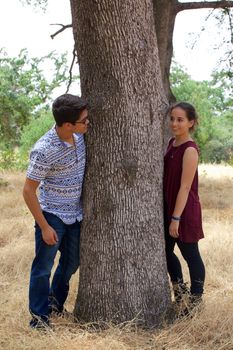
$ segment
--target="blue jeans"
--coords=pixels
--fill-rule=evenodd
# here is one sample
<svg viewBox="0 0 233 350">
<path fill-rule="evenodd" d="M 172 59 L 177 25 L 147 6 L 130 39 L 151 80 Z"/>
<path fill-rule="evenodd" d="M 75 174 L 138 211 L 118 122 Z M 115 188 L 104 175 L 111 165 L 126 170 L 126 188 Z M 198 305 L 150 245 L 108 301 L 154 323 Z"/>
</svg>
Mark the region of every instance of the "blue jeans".
<svg viewBox="0 0 233 350">
<path fill-rule="evenodd" d="M 55 305 L 56 309 L 62 311 L 64 303 L 67 297 L 69 289 L 69 283 L 71 276 L 75 273 L 79 266 L 79 254 L 80 232 L 80 223 L 76 221 L 74 224 L 68 225 L 56 216 L 54 214 L 43 212 L 44 215 L 49 225 L 56 231 L 58 238 L 58 242 L 52 246 L 47 244 L 43 241 L 40 227 L 35 223 L 35 253 L 36 255 L 33 261 L 31 270 L 29 292 L 29 307 L 31 314 L 41 318 L 47 320 L 51 311 L 51 303 Z M 60 251 L 60 258 L 50 287 L 50 280 L 51 270 L 54 264 L 54 260 L 58 250 Z"/>
</svg>

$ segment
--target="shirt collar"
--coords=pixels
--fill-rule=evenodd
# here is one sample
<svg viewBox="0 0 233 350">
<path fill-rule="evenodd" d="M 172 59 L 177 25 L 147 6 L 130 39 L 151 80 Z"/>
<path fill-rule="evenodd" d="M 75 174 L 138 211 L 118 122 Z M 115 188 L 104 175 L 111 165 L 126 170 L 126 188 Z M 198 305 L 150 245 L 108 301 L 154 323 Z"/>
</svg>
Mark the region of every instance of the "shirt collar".
<svg viewBox="0 0 233 350">
<path fill-rule="evenodd" d="M 57 133 L 56 128 L 56 124 L 54 124 L 54 125 L 51 130 L 51 131 L 53 142 L 55 145 L 63 147 L 72 147 L 74 146 L 60 139 Z M 78 141 L 78 135 L 74 133 L 73 136 L 74 136 L 74 140 L 77 145 Z"/>
</svg>

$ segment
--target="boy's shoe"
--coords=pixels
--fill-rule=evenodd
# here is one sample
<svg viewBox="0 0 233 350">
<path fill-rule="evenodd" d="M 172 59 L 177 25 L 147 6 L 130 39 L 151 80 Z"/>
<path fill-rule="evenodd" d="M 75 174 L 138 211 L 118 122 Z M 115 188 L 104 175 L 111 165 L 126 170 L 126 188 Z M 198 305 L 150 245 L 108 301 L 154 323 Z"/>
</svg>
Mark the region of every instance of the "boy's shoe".
<svg viewBox="0 0 233 350">
<path fill-rule="evenodd" d="M 49 311 L 49 315 L 53 316 L 57 316 L 60 317 L 65 316 L 65 315 L 67 312 L 64 308 L 62 304 L 61 306 L 53 295 L 50 295 L 49 298 L 49 306 L 48 304 Z"/>
<path fill-rule="evenodd" d="M 37 317 L 33 316 L 33 317 L 29 323 L 29 326 L 33 329 L 44 331 L 50 331 L 52 329 L 50 325 L 49 320 L 47 317 Z"/>
<path fill-rule="evenodd" d="M 64 307 L 60 308 L 56 307 L 56 305 L 50 305 L 49 308 L 49 312 L 50 316 L 62 317 L 66 318 L 70 316 L 71 315 Z"/>
</svg>

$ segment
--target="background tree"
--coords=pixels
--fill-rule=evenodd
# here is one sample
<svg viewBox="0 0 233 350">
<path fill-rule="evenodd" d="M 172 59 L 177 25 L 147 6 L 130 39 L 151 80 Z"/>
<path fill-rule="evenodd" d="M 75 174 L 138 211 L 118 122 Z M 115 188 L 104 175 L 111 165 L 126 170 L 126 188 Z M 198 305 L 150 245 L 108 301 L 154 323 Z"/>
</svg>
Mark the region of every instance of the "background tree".
<svg viewBox="0 0 233 350">
<path fill-rule="evenodd" d="M 19 145 L 20 135 L 23 127 L 28 123 L 32 116 L 36 117 L 41 109 L 47 109 L 52 94 L 55 88 L 59 87 L 61 83 L 68 79 L 66 60 L 65 54 L 59 57 L 54 51 L 45 56 L 40 58 L 29 58 L 26 49 L 21 50 L 17 57 L 9 57 L 6 52 L 2 49 L 0 52 L 0 138 L 1 149 L 12 148 Z M 45 77 L 45 68 L 54 72 L 50 80 Z"/>
<path fill-rule="evenodd" d="M 60 55 L 52 52 L 43 57 L 37 58 L 29 58 L 26 49 L 22 49 L 17 57 L 9 57 L 5 51 L 1 48 L 0 53 L 0 148 L 0 168 L 13 168 L 11 167 L 24 168 L 26 164 L 27 155 L 29 143 L 31 147 L 37 135 L 44 131 L 43 125 L 51 125 L 52 119 L 51 115 L 48 115 L 49 102 L 50 102 L 55 89 L 59 87 L 63 82 L 67 82 L 69 77 L 67 64 L 66 54 Z M 25 126 L 29 126 L 31 130 L 26 129 L 22 138 L 22 133 Z M 26 141 L 25 135 L 32 136 Z M 20 153 L 17 152 L 18 146 L 21 146 Z M 42 117 L 45 119 L 43 122 Z"/>
<path fill-rule="evenodd" d="M 210 163 L 225 161 L 231 163 L 232 159 L 233 131 L 233 121 L 232 117 L 233 113 L 233 101 L 231 80 L 222 71 L 213 73 L 211 81 L 195 81 L 186 73 L 182 67 L 174 63 L 172 67 L 170 78 L 172 90 L 178 100 L 187 100 L 196 106 L 199 116 L 199 125 L 194 134 L 194 136 L 201 150 L 200 157 L 202 162 Z"/>
</svg>

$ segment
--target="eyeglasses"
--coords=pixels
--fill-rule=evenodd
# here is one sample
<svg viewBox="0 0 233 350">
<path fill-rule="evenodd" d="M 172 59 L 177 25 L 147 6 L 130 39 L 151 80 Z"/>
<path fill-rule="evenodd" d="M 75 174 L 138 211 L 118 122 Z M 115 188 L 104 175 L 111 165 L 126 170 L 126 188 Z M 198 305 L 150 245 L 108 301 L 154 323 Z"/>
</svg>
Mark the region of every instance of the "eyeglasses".
<svg viewBox="0 0 233 350">
<path fill-rule="evenodd" d="M 80 121 L 76 121 L 75 124 L 86 124 L 88 120 L 88 117 L 86 117 Z"/>
</svg>

